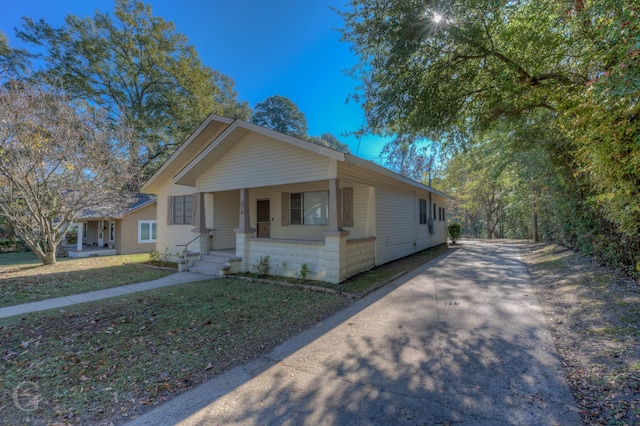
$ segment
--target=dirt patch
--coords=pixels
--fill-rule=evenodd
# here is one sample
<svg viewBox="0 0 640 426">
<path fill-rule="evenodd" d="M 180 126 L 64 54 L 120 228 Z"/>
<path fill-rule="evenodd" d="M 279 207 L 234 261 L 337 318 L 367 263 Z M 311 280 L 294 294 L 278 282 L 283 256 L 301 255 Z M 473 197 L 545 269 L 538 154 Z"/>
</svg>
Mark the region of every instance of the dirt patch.
<svg viewBox="0 0 640 426">
<path fill-rule="evenodd" d="M 532 283 L 566 371 L 568 381 L 585 424 L 629 425 L 640 424 L 640 288 L 633 279 L 602 266 L 590 259 L 562 246 L 545 244 L 520 245 L 523 260 L 531 276 Z"/>
</svg>

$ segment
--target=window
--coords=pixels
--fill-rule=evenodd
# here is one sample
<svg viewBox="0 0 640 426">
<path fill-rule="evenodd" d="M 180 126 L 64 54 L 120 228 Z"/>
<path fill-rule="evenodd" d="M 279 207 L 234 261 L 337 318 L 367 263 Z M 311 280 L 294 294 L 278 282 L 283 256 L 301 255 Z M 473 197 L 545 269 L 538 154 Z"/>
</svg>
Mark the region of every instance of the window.
<svg viewBox="0 0 640 426">
<path fill-rule="evenodd" d="M 109 224 L 109 242 L 114 242 L 115 240 L 115 221 L 110 221 Z"/>
<path fill-rule="evenodd" d="M 436 216 L 436 205 L 434 202 L 433 207 L 433 220 L 435 220 Z"/>
<path fill-rule="evenodd" d="M 425 199 L 419 199 L 419 223 L 422 224 L 427 224 L 427 200 Z"/>
<path fill-rule="evenodd" d="M 191 194 L 186 196 L 172 196 L 172 224 L 191 224 L 192 220 L 192 198 Z"/>
<path fill-rule="evenodd" d="M 83 240 L 87 240 L 88 224 L 88 222 L 83 222 Z"/>
<path fill-rule="evenodd" d="M 328 191 L 314 191 L 316 192 L 290 193 L 290 223 L 293 225 L 328 225 L 328 203 L 329 195 Z"/>
<path fill-rule="evenodd" d="M 152 243 L 156 242 L 156 220 L 138 220 L 138 243 Z"/>
</svg>

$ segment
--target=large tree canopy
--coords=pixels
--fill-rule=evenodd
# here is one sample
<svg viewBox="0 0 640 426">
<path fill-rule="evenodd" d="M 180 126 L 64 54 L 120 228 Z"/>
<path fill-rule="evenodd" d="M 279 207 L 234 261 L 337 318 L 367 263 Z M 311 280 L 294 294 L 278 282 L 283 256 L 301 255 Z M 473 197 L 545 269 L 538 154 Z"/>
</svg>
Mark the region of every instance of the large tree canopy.
<svg viewBox="0 0 640 426">
<path fill-rule="evenodd" d="M 233 81 L 228 77 L 203 65 L 193 47 L 188 44 L 185 36 L 176 32 L 174 24 L 152 14 L 151 7 L 137 0 L 116 0 L 113 16 L 97 10 L 93 17 L 67 16 L 63 27 L 55 28 L 43 20 L 36 22 L 29 18 L 24 18 L 23 27 L 17 31 L 17 36 L 37 48 L 46 63 L 37 78 L 54 77 L 60 80 L 71 96 L 104 108 L 113 122 L 128 122 L 136 129 L 138 137 L 133 140 L 128 148 L 129 161 L 135 178 L 131 185 L 135 189 L 145 177 L 152 173 L 200 122 L 210 113 L 246 119 L 250 116 L 248 104 L 237 102 Z"/>
<path fill-rule="evenodd" d="M 295 103 L 288 98 L 274 94 L 255 106 L 251 121 L 256 124 L 276 131 L 303 139 L 307 138 L 307 121 L 305 115 L 299 109 Z"/>
<path fill-rule="evenodd" d="M 33 86 L 25 83 L 11 82 L 0 90 L 0 214 L 18 236 L 46 264 L 55 263 L 57 246 L 64 237 L 69 226 L 82 210 L 100 208 L 107 204 L 117 208 L 123 184 L 128 179 L 126 163 L 122 157 L 121 143 L 129 138 L 125 126 L 110 125 L 101 114 L 91 108 L 72 105 L 69 98 L 62 92 L 54 87 Z"/>
<path fill-rule="evenodd" d="M 349 146 L 340 141 L 336 136 L 330 133 L 324 133 L 320 136 L 311 136 L 308 140 L 313 143 L 331 148 L 332 149 L 346 153 L 351 153 Z"/>
<path fill-rule="evenodd" d="M 480 152 L 473 145 L 484 145 L 486 132 L 494 132 L 492 145 L 504 147 L 497 150 L 500 163 L 518 164 L 534 181 L 546 178 L 558 183 L 556 197 L 544 199 L 544 193 L 529 193 L 540 203 L 544 202 L 554 224 L 550 237 L 566 241 L 598 241 L 588 246 L 587 251 L 613 252 L 632 251 L 637 260 L 625 264 L 631 270 L 640 259 L 640 120 L 636 119 L 640 111 L 640 2 L 636 0 L 527 0 L 523 1 L 459 0 L 444 2 L 433 0 L 401 1 L 373 0 L 351 0 L 349 9 L 340 12 L 344 19 L 343 40 L 350 43 L 361 62 L 350 72 L 362 82 L 354 97 L 363 104 L 369 132 L 391 135 L 413 134 L 455 143 L 448 148 L 462 156 Z M 537 168 L 556 173 L 553 177 L 536 174 L 530 165 L 515 162 L 520 157 L 527 157 L 532 151 L 555 164 Z M 502 174 L 489 182 L 527 182 L 512 174 L 507 178 Z M 465 135 L 465 145 L 458 144 L 458 135 Z M 492 176 L 488 165 L 481 176 Z M 458 163 L 469 163 L 457 157 Z"/>
<path fill-rule="evenodd" d="M 25 51 L 11 48 L 5 34 L 0 30 L 0 82 L 5 81 L 18 77 L 21 73 L 25 71 L 28 56 Z"/>
<path fill-rule="evenodd" d="M 418 142 L 411 138 L 403 137 L 398 137 L 384 145 L 381 154 L 385 159 L 385 167 L 413 180 L 420 182 L 430 183 L 431 174 L 435 159 L 435 154 L 431 151 L 430 147 L 424 145 L 420 146 Z"/>
<path fill-rule="evenodd" d="M 341 13 L 346 23 L 342 39 L 351 43 L 354 51 L 360 58 L 360 64 L 352 73 L 363 82 L 357 96 L 363 100 L 370 131 L 394 133 L 400 128 L 420 132 L 443 132 L 462 125 L 485 124 L 501 117 L 517 115 L 540 108 L 558 112 L 567 93 L 585 85 L 599 68 L 578 60 L 591 43 L 589 39 L 577 39 L 573 32 L 576 11 L 570 10 L 570 2 L 543 0 L 517 2 L 485 0 L 458 0 L 444 3 L 439 1 L 391 2 L 384 0 L 352 0 L 353 10 Z"/>
</svg>

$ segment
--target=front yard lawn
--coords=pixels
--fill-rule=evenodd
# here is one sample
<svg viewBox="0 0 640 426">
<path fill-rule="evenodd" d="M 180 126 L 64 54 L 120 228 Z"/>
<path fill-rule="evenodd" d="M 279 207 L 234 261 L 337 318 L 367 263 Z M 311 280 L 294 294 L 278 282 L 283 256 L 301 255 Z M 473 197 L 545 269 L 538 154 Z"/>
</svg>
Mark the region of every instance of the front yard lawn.
<svg viewBox="0 0 640 426">
<path fill-rule="evenodd" d="M 172 273 L 172 271 L 136 266 L 149 260 L 149 254 L 122 255 L 76 259 L 60 259 L 56 265 L 42 265 L 33 253 L 1 253 L 0 258 L 0 307 L 8 306 L 75 294 L 157 279 Z"/>
<path fill-rule="evenodd" d="M 0 411 L 4 424 L 68 424 L 98 424 L 123 421 L 163 401 L 175 393 L 187 389 L 240 362 L 254 358 L 350 303 L 347 299 L 336 295 L 315 293 L 270 284 L 250 283 L 238 280 L 216 279 L 139 293 L 76 306 L 62 310 L 48 311 L 0 320 L 0 338 L 2 345 L 0 372 Z M 22 407 L 34 411 L 23 411 L 13 402 L 16 394 Z"/>
</svg>

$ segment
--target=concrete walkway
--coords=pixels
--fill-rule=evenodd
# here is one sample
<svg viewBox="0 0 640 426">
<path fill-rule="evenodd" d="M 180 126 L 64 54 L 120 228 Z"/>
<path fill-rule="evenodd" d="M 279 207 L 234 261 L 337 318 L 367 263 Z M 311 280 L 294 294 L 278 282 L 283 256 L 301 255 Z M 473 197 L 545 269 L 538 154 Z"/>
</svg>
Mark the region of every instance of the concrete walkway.
<svg viewBox="0 0 640 426">
<path fill-rule="evenodd" d="M 12 316 L 51 309 L 60 308 L 76 304 L 94 301 L 133 293 L 148 290 L 190 282 L 205 280 L 213 278 L 212 276 L 189 272 L 180 272 L 156 280 L 145 282 L 121 286 L 79 294 L 45 300 L 0 308 L 0 318 L 4 318 Z"/>
<path fill-rule="evenodd" d="M 132 421 L 129 425 L 197 425 L 220 424 L 267 425 L 403 425 L 439 424 L 508 425 L 580 425 L 581 421 L 550 335 L 517 249 L 514 245 L 465 242 L 462 247 L 429 263 L 357 302 L 313 328 L 281 345 L 265 356 L 235 368 L 177 397 Z"/>
</svg>

